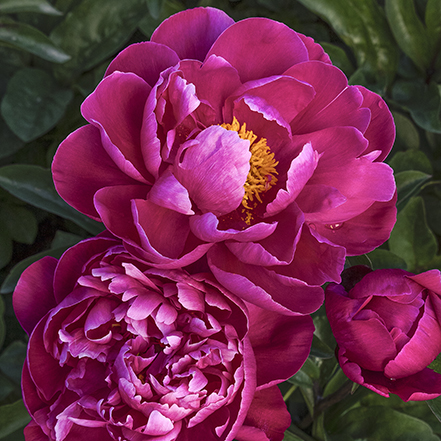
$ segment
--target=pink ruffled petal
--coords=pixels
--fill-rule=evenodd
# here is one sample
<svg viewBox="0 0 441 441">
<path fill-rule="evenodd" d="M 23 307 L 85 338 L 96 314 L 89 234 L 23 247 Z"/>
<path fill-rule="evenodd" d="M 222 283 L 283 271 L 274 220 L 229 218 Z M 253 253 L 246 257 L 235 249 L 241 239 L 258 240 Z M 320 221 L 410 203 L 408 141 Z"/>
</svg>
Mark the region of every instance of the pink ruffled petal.
<svg viewBox="0 0 441 441">
<path fill-rule="evenodd" d="M 140 135 L 143 119 L 144 106 L 152 88 L 143 79 L 131 73 L 114 72 L 113 74 L 103 79 L 92 94 L 82 104 L 81 111 L 86 120 L 99 128 L 101 132 L 102 143 L 108 154 L 122 171 L 138 181 L 145 182 L 151 181 L 151 177 L 145 167 L 140 148 Z"/>
<path fill-rule="evenodd" d="M 315 60 L 329 64 L 332 64 L 328 54 L 327 55 L 320 44 L 315 43 L 313 38 L 304 35 L 300 33 L 297 34 L 301 39 L 305 45 L 308 51 L 309 60 Z"/>
<path fill-rule="evenodd" d="M 431 270 L 415 275 L 409 275 L 408 278 L 439 295 L 441 295 L 441 272 L 435 269 Z"/>
<path fill-rule="evenodd" d="M 131 72 L 142 78 L 152 87 L 157 83 L 161 73 L 170 67 L 179 63 L 179 58 L 175 52 L 167 46 L 149 41 L 132 44 L 118 54 L 108 67 L 105 73 L 105 77 L 117 71 L 122 72 Z"/>
<path fill-rule="evenodd" d="M 13 294 L 13 305 L 16 316 L 24 330 L 30 335 L 32 331 L 41 318 L 47 314 L 56 304 L 53 287 L 53 277 L 57 263 L 57 259 L 50 257 L 45 257 L 27 267 L 20 277 Z"/>
<path fill-rule="evenodd" d="M 108 185 L 129 185 L 137 182 L 119 169 L 102 146 L 100 133 L 98 129 L 92 125 L 87 125 L 80 128 L 68 136 L 60 145 L 54 157 L 52 172 L 56 189 L 62 198 L 74 208 L 99 222 L 100 218 L 95 208 L 93 202 L 94 195 L 99 189 Z"/>
<path fill-rule="evenodd" d="M 214 8 L 196 8 L 183 11 L 168 18 L 155 30 L 150 41 L 165 45 L 174 50 L 181 59 L 194 59 L 202 61 L 205 59 L 207 53 L 212 45 L 223 31 L 234 23 L 234 20 L 222 11 Z"/>
<path fill-rule="evenodd" d="M 191 198 L 202 213 L 211 212 L 218 216 L 232 212 L 240 205 L 245 192 L 244 187 L 249 169 L 249 161 L 251 154 L 249 150 L 249 141 L 240 139 L 237 133 L 218 126 L 212 126 L 198 134 L 196 138 L 183 145 L 178 155 L 179 159 L 175 169 L 175 174 L 178 179 L 188 191 Z"/>
<path fill-rule="evenodd" d="M 226 31 L 222 33 L 213 45 L 207 56 L 214 54 L 222 57 L 237 69 L 242 82 L 276 75 L 280 75 L 292 66 L 308 59 L 307 49 L 297 33 L 282 23 L 263 18 L 249 18 L 236 23 L 229 27 Z"/>
</svg>

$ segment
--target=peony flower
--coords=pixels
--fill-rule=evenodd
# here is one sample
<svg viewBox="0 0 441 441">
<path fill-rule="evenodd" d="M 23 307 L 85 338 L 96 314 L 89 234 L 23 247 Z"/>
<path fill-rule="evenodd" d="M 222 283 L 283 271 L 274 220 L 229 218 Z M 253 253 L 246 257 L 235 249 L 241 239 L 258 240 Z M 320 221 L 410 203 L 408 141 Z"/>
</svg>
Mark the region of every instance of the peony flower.
<svg viewBox="0 0 441 441">
<path fill-rule="evenodd" d="M 83 241 L 67 251 L 59 261 L 48 256 L 28 267 L 21 277 L 13 296 L 14 309 L 21 324 L 30 336 L 22 381 L 23 397 L 33 421 L 24 429 L 27 441 L 88 441 L 92 440 L 168 441 L 251 440 L 282 440 L 284 430 L 290 425 L 290 419 L 277 384 L 293 375 L 308 356 L 314 328 L 310 317 L 281 316 L 245 303 L 218 285 L 209 273 L 190 274 L 182 270 L 157 269 L 138 262 L 125 251 L 120 240 L 108 237 L 98 237 Z"/>
<path fill-rule="evenodd" d="M 206 255 L 213 275 L 230 291 L 259 306 L 286 314 L 310 314 L 323 303 L 322 284 L 329 281 L 339 282 L 346 255 L 362 254 L 372 250 L 388 238 L 396 218 L 395 185 L 391 168 L 382 162 L 391 149 L 395 134 L 392 117 L 382 98 L 360 86 L 348 86 L 346 76 L 332 64 L 323 49 L 310 38 L 296 32 L 281 23 L 266 18 L 250 18 L 236 23 L 222 11 L 211 8 L 198 8 L 178 13 L 165 21 L 154 31 L 151 41 L 130 45 L 110 63 L 104 78 L 82 105 L 82 113 L 89 124 L 72 133 L 59 147 L 53 163 L 53 175 L 58 192 L 72 206 L 94 219 L 101 220 L 112 233 L 122 239 L 128 251 L 158 268 L 177 268 L 189 265 Z"/>
<path fill-rule="evenodd" d="M 417 275 L 398 269 L 385 269 L 369 272 L 348 291 L 342 285 L 332 284 L 327 286 L 325 304 L 328 318 L 338 345 L 337 352 L 338 360 L 343 371 L 349 379 L 387 397 L 391 393 L 398 395 L 403 401 L 432 399 L 441 395 L 441 375 L 427 367 L 441 352 L 441 275 L 438 270 L 431 270 Z M 357 273 L 360 269 L 353 267 L 349 271 Z"/>
</svg>

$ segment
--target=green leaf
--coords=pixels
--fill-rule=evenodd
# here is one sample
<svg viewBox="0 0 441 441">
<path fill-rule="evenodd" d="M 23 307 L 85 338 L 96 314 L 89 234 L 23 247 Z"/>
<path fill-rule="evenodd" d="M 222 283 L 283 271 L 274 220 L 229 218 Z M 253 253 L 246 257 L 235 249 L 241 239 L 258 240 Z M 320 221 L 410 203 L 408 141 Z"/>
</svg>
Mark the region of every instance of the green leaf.
<svg viewBox="0 0 441 441">
<path fill-rule="evenodd" d="M 0 159 L 9 156 L 13 154 L 19 150 L 26 144 L 12 132 L 9 128 L 5 122 L 3 118 L 0 117 Z"/>
<path fill-rule="evenodd" d="M 66 248 L 70 247 L 74 245 L 83 239 L 83 237 L 70 233 L 61 230 L 57 230 L 59 231 L 56 231 L 55 236 L 51 244 L 51 249 L 64 247 Z"/>
<path fill-rule="evenodd" d="M 441 422 L 441 397 L 437 397 L 437 398 L 431 400 L 427 400 L 426 402 L 428 406 L 439 421 Z"/>
<path fill-rule="evenodd" d="M 23 427 L 29 423 L 31 419 L 25 406 L 22 399 L 15 402 L 16 403 L 0 406 L 0 439 Z"/>
<path fill-rule="evenodd" d="M 423 24 L 417 16 L 413 0 L 386 0 L 385 5 L 385 10 L 391 29 L 398 44 L 405 54 L 409 56 L 412 60 L 421 70 L 425 71 L 431 65 L 432 56 L 431 43 L 428 36 L 427 31 Z"/>
<path fill-rule="evenodd" d="M 396 255 L 401 257 L 406 261 L 409 272 L 416 272 L 428 269 L 426 267 L 435 256 L 438 248 L 437 241 L 433 233 L 429 228 L 427 224 L 424 203 L 422 197 L 415 197 L 410 199 L 407 204 L 398 215 L 396 224 L 391 234 L 389 241 L 390 250 Z"/>
<path fill-rule="evenodd" d="M 56 63 L 63 63 L 70 59 L 70 56 L 54 44 L 47 36 L 37 29 L 27 24 L 17 22 L 6 17 L 0 17 L 0 40 L 13 46 L 24 50 L 40 57 L 46 60 Z"/>
<path fill-rule="evenodd" d="M 427 2 L 425 14 L 425 21 L 429 40 L 432 44 L 435 49 L 438 47 L 441 40 L 441 0 L 428 0 Z"/>
<path fill-rule="evenodd" d="M 381 269 L 397 268 L 400 269 L 407 270 L 407 265 L 405 261 L 400 257 L 388 250 L 378 248 L 367 254 L 372 264 L 374 270 Z"/>
<path fill-rule="evenodd" d="M 440 115 L 441 105 L 440 92 L 437 84 L 433 81 L 428 84 L 421 80 L 415 80 L 411 81 L 403 80 L 399 80 L 394 83 L 392 90 L 393 99 L 399 104 L 409 111 L 415 123 L 425 130 L 436 133 L 441 133 L 441 122 Z"/>
<path fill-rule="evenodd" d="M 62 15 L 62 13 L 55 8 L 49 3 L 45 0 L 0 0 L 0 13 L 12 13 L 29 12 L 33 12 L 40 13 L 48 15 Z"/>
<path fill-rule="evenodd" d="M 16 387 L 9 379 L 4 376 L 0 374 L 0 401 L 1 401 L 5 398 L 12 392 L 16 389 Z"/>
<path fill-rule="evenodd" d="M 371 406 L 369 407 L 358 407 L 350 410 L 342 417 L 331 422 L 327 421 L 332 428 L 332 440 L 342 440 L 341 435 L 348 435 L 357 440 L 372 441 L 440 441 L 428 424 L 423 421 L 385 406 Z"/>
<path fill-rule="evenodd" d="M 315 334 L 314 333 L 311 349 L 310 355 L 311 355 L 318 358 L 327 359 L 332 358 L 334 355 L 334 351 Z"/>
<path fill-rule="evenodd" d="M 416 170 L 420 171 L 429 175 L 433 174 L 433 168 L 431 163 L 429 159 L 422 151 L 418 150 L 408 150 L 396 153 L 389 162 L 389 165 L 393 168 L 395 173 L 411 170 Z"/>
<path fill-rule="evenodd" d="M 313 383 L 311 378 L 303 371 L 299 370 L 296 374 L 287 380 L 289 383 L 293 384 L 307 388 L 311 388 L 313 387 Z"/>
<path fill-rule="evenodd" d="M 375 75 L 378 82 L 382 82 L 384 77 L 386 84 L 391 84 L 396 71 L 398 60 L 398 49 L 394 42 L 383 11 L 375 0 L 299 0 L 302 4 L 325 20 L 332 26 L 343 41 L 354 50 L 359 67 L 365 66 L 367 71 Z"/>
<path fill-rule="evenodd" d="M 19 243 L 32 244 L 37 236 L 38 228 L 38 224 L 34 214 L 30 210 L 25 207 L 17 206 L 8 204 L 4 204 L 0 208 L 0 219 L 7 229 L 12 239 Z"/>
<path fill-rule="evenodd" d="M 394 146 L 394 149 L 402 147 L 405 149 L 418 149 L 420 144 L 419 134 L 415 126 L 411 120 L 402 114 L 397 112 L 392 112 L 394 120 L 396 127 L 396 138 Z"/>
<path fill-rule="evenodd" d="M 3 299 L 0 296 L 0 348 L 2 348 L 5 339 L 6 331 L 5 327 L 4 314 L 5 308 Z M 1 401 L 1 397 L 0 399 Z"/>
<path fill-rule="evenodd" d="M 148 12 L 145 0 L 83 0 L 65 16 L 64 20 L 53 30 L 50 36 L 52 41 L 72 56 L 71 60 L 57 68 L 57 73 L 68 80 L 97 65 L 121 48 L 135 30 L 140 21 Z"/>
<path fill-rule="evenodd" d="M 320 42 L 320 44 L 331 59 L 332 63 L 343 71 L 348 77 L 352 75 L 355 70 L 353 65 L 349 59 L 345 51 L 340 47 L 330 43 L 324 42 Z"/>
<path fill-rule="evenodd" d="M 2 353 L 0 356 L 0 369 L 2 373 L 17 384 L 20 384 L 21 380 L 21 374 L 23 366 L 24 361 L 26 356 L 27 345 L 21 341 L 13 341 Z"/>
<path fill-rule="evenodd" d="M 1 109 L 2 115 L 8 125 L 15 134 L 24 141 L 28 142 L 41 136 L 55 126 L 62 117 L 67 107 L 73 96 L 72 90 L 63 88 L 57 85 L 52 76 L 42 70 L 34 68 L 25 68 L 18 71 L 9 82 L 5 95 L 1 104 Z"/>
<path fill-rule="evenodd" d="M 54 248 L 35 254 L 24 259 L 15 265 L 9 273 L 3 282 L 0 289 L 0 294 L 5 294 L 13 292 L 18 281 L 23 271 L 30 265 L 40 259 L 46 256 L 54 257 L 58 259 L 66 250 L 69 246 L 62 246 L 64 247 Z"/>
<path fill-rule="evenodd" d="M 439 197 L 428 195 L 426 195 L 423 197 L 426 209 L 427 219 L 429 226 L 437 235 L 441 236 L 441 225 L 440 221 L 441 217 L 441 201 Z"/>
<path fill-rule="evenodd" d="M 10 261 L 12 257 L 12 253 L 13 249 L 12 244 L 12 240 L 9 233 L 4 226 L 0 220 L 0 269 L 7 265 Z"/>
<path fill-rule="evenodd" d="M 0 168 L 0 186 L 18 198 L 30 204 L 49 212 L 71 220 L 95 236 L 104 229 L 101 223 L 95 221 L 80 213 L 63 201 L 56 191 L 52 180 L 51 171 L 38 166 L 23 164 L 14 164 Z"/>
<path fill-rule="evenodd" d="M 424 184 L 432 177 L 432 176 L 417 170 L 408 170 L 406 171 L 402 171 L 395 174 L 396 186 L 397 184 L 398 199 L 397 206 L 401 207 L 403 203 L 411 197 L 417 195 L 420 190 Z"/>
</svg>

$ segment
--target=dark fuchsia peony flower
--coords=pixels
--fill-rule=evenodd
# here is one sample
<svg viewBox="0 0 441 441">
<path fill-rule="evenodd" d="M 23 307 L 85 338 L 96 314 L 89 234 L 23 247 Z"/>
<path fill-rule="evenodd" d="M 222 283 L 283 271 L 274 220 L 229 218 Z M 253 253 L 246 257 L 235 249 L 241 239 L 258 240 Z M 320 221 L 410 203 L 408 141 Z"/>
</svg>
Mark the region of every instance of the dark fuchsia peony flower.
<svg viewBox="0 0 441 441">
<path fill-rule="evenodd" d="M 291 420 L 276 384 L 292 376 L 302 365 L 309 353 L 314 328 L 310 316 L 284 316 L 249 305 L 219 286 L 209 273 L 190 274 L 180 269 L 157 269 L 138 262 L 125 251 L 119 239 L 99 237 L 81 242 L 67 251 L 59 260 L 47 257 L 31 265 L 23 274 L 14 293 L 13 302 L 18 319 L 30 337 L 22 381 L 23 397 L 32 419 L 25 431 L 26 441 L 75 441 L 106 440 L 154 441 L 267 440 L 280 441 Z"/>
<path fill-rule="evenodd" d="M 123 240 L 127 250 L 158 268 L 185 267 L 206 255 L 211 269 L 218 281 L 234 293 L 255 304 L 285 314 L 314 312 L 323 302 L 322 284 L 328 281 L 339 282 L 346 255 L 362 254 L 372 250 L 388 238 L 396 217 L 394 180 L 391 168 L 382 162 L 391 148 L 395 134 L 392 117 L 382 98 L 360 86 L 348 86 L 346 76 L 334 66 L 318 44 L 278 22 L 263 18 L 251 18 L 236 23 L 222 11 L 211 8 L 197 8 L 179 13 L 164 21 L 152 35 L 151 41 L 132 45 L 121 52 L 109 66 L 104 79 L 82 105 L 82 113 L 89 124 L 72 133 L 60 146 L 52 164 L 56 189 L 69 204 L 94 219 L 101 219 L 112 233 Z"/>
<path fill-rule="evenodd" d="M 369 272 L 348 293 L 342 285 L 332 284 L 327 286 L 325 303 L 328 318 L 338 345 L 337 354 L 340 365 L 344 373 L 352 380 L 384 396 L 394 393 L 405 401 L 431 399 L 441 395 L 441 375 L 427 367 L 441 352 L 441 278 L 439 270 L 432 270 L 416 275 L 397 269 L 385 269 Z"/>
</svg>

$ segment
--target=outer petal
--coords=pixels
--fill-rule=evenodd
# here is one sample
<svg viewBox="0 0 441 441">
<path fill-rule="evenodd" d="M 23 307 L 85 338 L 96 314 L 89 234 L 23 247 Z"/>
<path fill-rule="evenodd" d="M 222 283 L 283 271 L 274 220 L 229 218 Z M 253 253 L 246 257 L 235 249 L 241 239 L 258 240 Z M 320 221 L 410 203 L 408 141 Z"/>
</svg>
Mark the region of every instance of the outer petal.
<svg viewBox="0 0 441 441">
<path fill-rule="evenodd" d="M 409 273 L 409 278 L 424 287 L 430 290 L 439 295 L 441 295 L 441 271 L 433 269 L 435 270 L 431 270 L 415 275 L 410 275 Z"/>
<path fill-rule="evenodd" d="M 90 124 L 78 129 L 67 137 L 60 145 L 54 157 L 52 171 L 55 187 L 62 198 L 69 204 L 79 211 L 96 220 L 101 220 L 93 204 L 93 197 L 99 189 L 107 186 L 136 184 L 137 182 L 118 168 L 102 146 L 100 133 L 98 129 Z"/>
<path fill-rule="evenodd" d="M 30 335 L 35 326 L 46 313 L 56 305 L 53 288 L 53 277 L 57 263 L 57 260 L 51 257 L 44 257 L 44 258 L 30 265 L 22 274 L 15 288 L 13 296 L 13 304 L 14 310 L 19 321 L 24 330 Z M 37 291 L 38 295 L 34 295 Z"/>
<path fill-rule="evenodd" d="M 240 205 L 244 195 L 244 187 L 249 169 L 249 161 L 251 154 L 249 150 L 249 141 L 240 139 L 236 132 L 227 130 L 219 126 L 212 126 L 198 134 L 197 138 L 182 145 L 182 150 L 178 154 L 178 158 L 183 157 L 178 163 L 175 170 L 175 174 L 178 179 L 188 191 L 191 198 L 202 212 L 211 212 L 218 216 L 232 212 Z"/>
<path fill-rule="evenodd" d="M 238 70 L 242 82 L 281 74 L 294 65 L 308 59 L 307 49 L 297 33 L 282 23 L 263 18 L 249 18 L 236 23 L 228 28 L 214 43 L 207 56 L 214 54 L 222 57 Z"/>
<path fill-rule="evenodd" d="M 298 32 L 298 35 L 301 39 L 305 45 L 308 51 L 309 59 L 314 60 L 320 61 L 328 64 L 332 64 L 330 59 L 323 49 L 320 45 L 314 42 L 313 38 L 304 35 Z"/>
<path fill-rule="evenodd" d="M 243 425 L 236 437 L 237 441 L 283 441 L 284 433 L 291 423 L 291 418 L 284 402 L 280 391 L 276 385 L 270 388 L 256 392 L 255 396 Z"/>
<path fill-rule="evenodd" d="M 81 107 L 82 113 L 85 119 L 97 126 L 101 132 L 103 145 L 109 155 L 123 172 L 137 180 L 144 182 L 151 182 L 151 176 L 146 170 L 141 152 L 140 136 L 143 119 L 144 106 L 152 87 L 139 77 L 131 73 L 116 72 L 101 81 L 94 92 L 85 100 Z"/>
<path fill-rule="evenodd" d="M 25 439 L 31 440 L 34 441 L 47 441 L 48 439 L 47 434 L 46 436 L 40 427 L 35 421 L 31 421 L 24 429 L 24 433 Z"/>
<path fill-rule="evenodd" d="M 257 386 L 258 390 L 277 384 L 293 376 L 302 366 L 310 352 L 314 328 L 311 316 L 296 317 L 292 316 L 284 316 L 248 303 L 247 307 L 249 312 L 250 322 L 249 336 L 253 347 L 257 368 Z"/>
<path fill-rule="evenodd" d="M 196 59 L 202 61 L 205 59 L 207 53 L 212 45 L 223 31 L 234 23 L 234 20 L 222 11 L 214 8 L 196 8 L 183 11 L 172 16 L 163 22 L 154 32 L 151 38 L 152 42 L 160 43 L 169 47 L 175 51 L 181 59 Z"/>
<path fill-rule="evenodd" d="M 424 314 L 418 322 L 418 327 L 408 343 L 404 346 L 394 359 L 389 362 L 384 369 L 385 375 L 391 378 L 403 378 L 415 374 L 428 366 L 437 356 L 441 351 L 441 329 L 432 306 L 430 297 L 427 297 L 424 309 Z"/>
<path fill-rule="evenodd" d="M 290 277 L 280 275 L 263 267 L 245 264 L 241 262 L 230 253 L 224 245 L 215 244 L 208 254 L 208 262 L 211 270 L 220 283 L 239 297 L 262 308 L 288 315 L 298 315 L 309 314 L 318 309 L 323 302 L 323 290 L 316 286 L 309 286 L 306 282 Z"/>
<path fill-rule="evenodd" d="M 150 41 L 132 44 L 119 53 L 106 69 L 105 77 L 111 75 L 114 71 L 127 72 L 132 72 L 144 79 L 152 88 L 157 82 L 161 73 L 168 68 L 179 63 L 179 58 L 176 53 L 167 46 Z"/>
<path fill-rule="evenodd" d="M 378 150 L 382 152 L 380 156 L 375 160 L 379 162 L 385 159 L 392 148 L 395 138 L 395 126 L 392 115 L 390 111 L 382 98 L 378 95 L 361 86 L 356 86 L 363 95 L 364 99 L 361 107 L 368 107 L 371 112 L 371 120 L 367 129 L 364 133 L 364 136 L 369 140 L 369 146 L 365 153 Z"/>
</svg>

